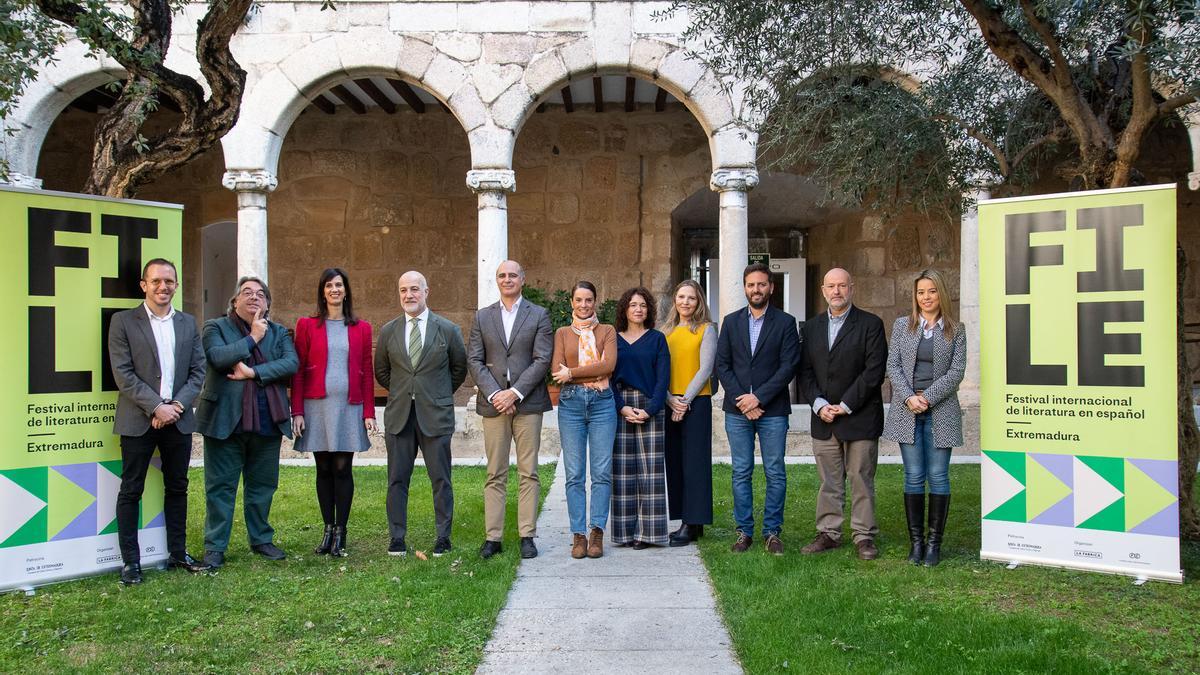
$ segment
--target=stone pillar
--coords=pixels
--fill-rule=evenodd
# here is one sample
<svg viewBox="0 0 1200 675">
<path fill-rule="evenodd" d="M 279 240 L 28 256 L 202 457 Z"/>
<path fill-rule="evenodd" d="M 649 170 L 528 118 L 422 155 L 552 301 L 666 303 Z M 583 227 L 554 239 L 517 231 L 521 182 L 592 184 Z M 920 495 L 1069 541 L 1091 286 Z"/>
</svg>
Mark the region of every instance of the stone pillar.
<svg viewBox="0 0 1200 675">
<path fill-rule="evenodd" d="M 477 278 L 477 307 L 483 307 L 498 301 L 500 296 L 495 281 L 496 268 L 508 257 L 507 243 L 508 239 L 507 194 L 515 190 L 515 172 L 509 169 L 480 169 L 467 171 L 466 184 L 478 195 Z"/>
<path fill-rule="evenodd" d="M 237 253 L 237 271 L 239 276 L 254 275 L 268 282 L 268 260 L 267 195 L 277 187 L 277 179 L 273 173 L 260 169 L 227 171 L 222 180 L 223 186 L 237 193 L 238 209 Z"/>
<path fill-rule="evenodd" d="M 979 223 L 977 206 L 973 206 L 961 217 L 960 244 L 959 318 L 967 327 L 967 367 L 964 379 L 959 388 L 959 400 L 966 407 L 977 407 L 979 403 L 980 363 L 980 339 L 981 333 L 979 321 Z M 991 198 L 988 190 L 978 190 L 969 195 L 974 202 Z"/>
<path fill-rule="evenodd" d="M 759 183 L 758 172 L 752 168 L 722 168 L 714 171 L 710 179 L 710 189 L 719 192 L 720 198 L 719 229 L 719 271 L 718 304 L 720 316 L 712 318 L 718 322 L 726 315 L 746 304 L 741 275 L 748 261 L 748 192 Z"/>
<path fill-rule="evenodd" d="M 0 177 L 0 184 L 8 185 L 19 188 L 36 189 L 41 189 L 43 184 L 43 180 L 17 172 L 9 172 L 6 180 Z"/>
<path fill-rule="evenodd" d="M 1188 185 L 1189 189 L 1195 191 L 1200 189 L 1200 113 L 1197 113 L 1192 116 L 1191 123 L 1188 128 L 1192 153 L 1193 171 L 1188 174 Z"/>
</svg>

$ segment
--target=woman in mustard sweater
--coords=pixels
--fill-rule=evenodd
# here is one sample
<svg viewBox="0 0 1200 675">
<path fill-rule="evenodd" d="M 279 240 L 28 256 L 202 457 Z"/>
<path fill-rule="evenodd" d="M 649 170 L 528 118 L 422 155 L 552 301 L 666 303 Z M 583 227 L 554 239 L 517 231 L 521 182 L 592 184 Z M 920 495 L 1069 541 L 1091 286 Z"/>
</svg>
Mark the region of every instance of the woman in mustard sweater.
<svg viewBox="0 0 1200 675">
<path fill-rule="evenodd" d="M 617 423 L 617 413 L 609 380 L 615 366 L 617 353 L 616 332 L 612 325 L 600 324 L 596 315 L 597 291 L 589 281 L 579 281 L 572 290 L 572 324 L 557 330 L 551 366 L 552 378 L 562 386 L 557 410 L 566 482 L 566 495 L 573 540 L 571 554 L 573 558 L 600 558 L 603 553 L 603 536 L 609 513 L 611 494 L 611 463 Z M 591 516 L 589 520 L 585 490 L 586 474 L 589 463 L 591 472 Z"/>
</svg>

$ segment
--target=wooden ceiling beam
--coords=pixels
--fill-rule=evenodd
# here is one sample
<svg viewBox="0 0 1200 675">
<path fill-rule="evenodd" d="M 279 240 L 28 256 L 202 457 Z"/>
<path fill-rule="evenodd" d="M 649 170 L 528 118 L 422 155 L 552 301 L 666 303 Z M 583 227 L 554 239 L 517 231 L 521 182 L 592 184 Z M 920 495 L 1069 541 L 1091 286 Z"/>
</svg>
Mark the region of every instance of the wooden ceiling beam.
<svg viewBox="0 0 1200 675">
<path fill-rule="evenodd" d="M 366 106 L 358 98 L 341 84 L 332 86 L 329 91 L 333 94 L 356 113 L 361 115 L 367 113 Z"/>
<path fill-rule="evenodd" d="M 424 102 L 407 82 L 388 78 L 387 81 L 392 88 L 416 113 L 420 114 L 425 112 L 426 106 Z"/>
<path fill-rule="evenodd" d="M 355 84 L 361 89 L 382 109 L 389 114 L 394 114 L 397 110 L 395 104 L 380 91 L 378 87 L 369 79 L 356 79 Z"/>
</svg>

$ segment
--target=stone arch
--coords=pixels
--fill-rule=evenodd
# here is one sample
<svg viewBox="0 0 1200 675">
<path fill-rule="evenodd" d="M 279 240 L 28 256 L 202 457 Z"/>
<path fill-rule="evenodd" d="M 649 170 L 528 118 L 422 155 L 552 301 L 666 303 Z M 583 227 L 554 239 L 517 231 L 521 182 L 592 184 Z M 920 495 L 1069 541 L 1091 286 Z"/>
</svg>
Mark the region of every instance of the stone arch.
<svg viewBox="0 0 1200 675">
<path fill-rule="evenodd" d="M 127 73 L 116 62 L 106 57 L 100 59 L 88 58 L 88 50 L 81 42 L 71 41 L 57 55 L 58 60 L 42 71 L 37 79 L 30 83 L 8 122 L 9 126 L 17 130 L 15 135 L 3 138 L 4 156 L 10 163 L 10 171 L 28 176 L 36 176 L 39 156 L 47 135 L 55 120 L 70 103 L 89 90 L 115 80 L 126 79 Z"/>
<path fill-rule="evenodd" d="M 375 75 L 395 76 L 424 89 L 444 104 L 467 132 L 484 124 L 483 106 L 458 95 L 467 76 L 466 68 L 458 61 L 441 52 L 428 42 L 378 29 L 363 29 L 321 38 L 284 59 L 249 86 L 243 99 L 238 123 L 222 140 L 228 169 L 264 169 L 275 174 L 283 140 L 292 124 L 312 99 L 330 86 L 344 80 Z"/>
<path fill-rule="evenodd" d="M 689 57 L 685 48 L 656 39 L 638 38 L 626 44 L 597 43 L 590 38 L 579 38 L 537 55 L 528 63 L 522 78 L 499 96 L 491 106 L 490 124 L 471 133 L 473 162 L 477 168 L 505 168 L 511 165 L 516 136 L 539 102 L 574 77 L 582 75 L 629 74 L 651 81 L 675 96 L 696 118 L 708 136 L 713 167 L 753 167 L 755 163 L 757 134 L 742 118 L 741 86 L 736 82 L 727 90 L 720 77 L 702 62 Z"/>
</svg>

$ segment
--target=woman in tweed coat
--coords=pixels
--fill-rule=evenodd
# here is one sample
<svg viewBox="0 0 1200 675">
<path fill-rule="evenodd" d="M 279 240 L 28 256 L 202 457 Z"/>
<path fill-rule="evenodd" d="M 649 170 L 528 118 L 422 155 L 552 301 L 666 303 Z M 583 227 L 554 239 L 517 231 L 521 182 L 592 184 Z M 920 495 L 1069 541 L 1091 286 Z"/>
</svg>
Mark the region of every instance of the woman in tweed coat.
<svg viewBox="0 0 1200 675">
<path fill-rule="evenodd" d="M 905 474 L 904 501 L 911 545 L 908 561 L 933 567 L 938 564 L 950 498 L 950 488 L 948 472 L 951 449 L 962 445 L 962 411 L 956 394 L 966 368 L 966 329 L 952 317 L 947 287 L 941 273 L 926 269 L 915 279 L 912 312 L 895 320 L 890 340 L 887 369 L 893 392 L 883 436 L 900 444 Z M 924 530 L 926 481 L 929 487 L 928 539 Z"/>
</svg>

